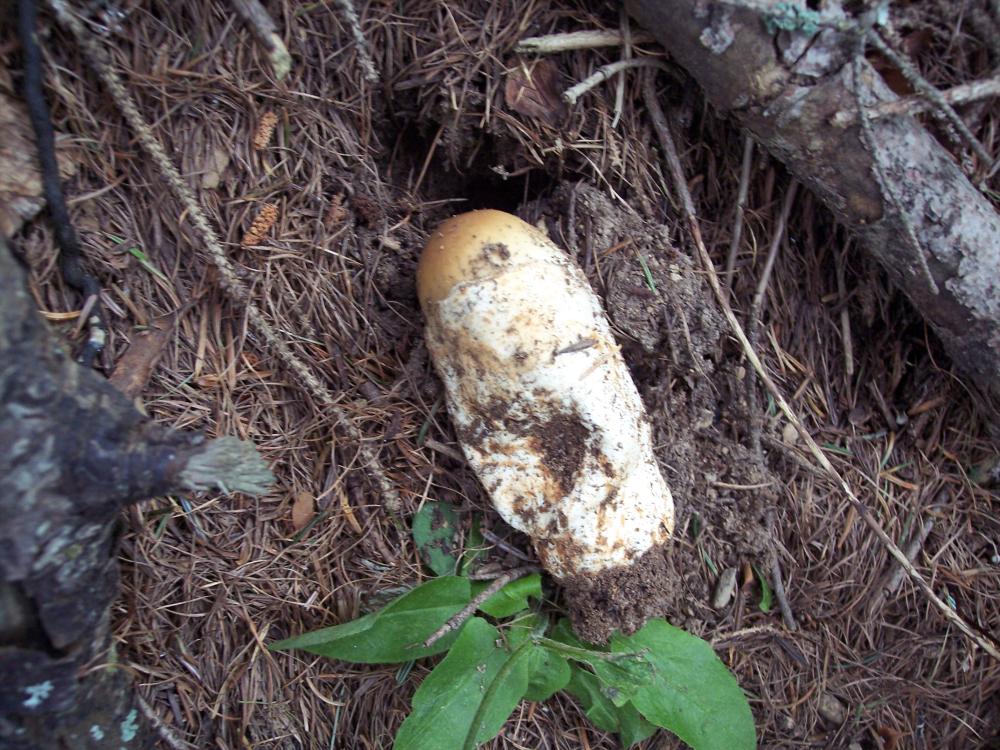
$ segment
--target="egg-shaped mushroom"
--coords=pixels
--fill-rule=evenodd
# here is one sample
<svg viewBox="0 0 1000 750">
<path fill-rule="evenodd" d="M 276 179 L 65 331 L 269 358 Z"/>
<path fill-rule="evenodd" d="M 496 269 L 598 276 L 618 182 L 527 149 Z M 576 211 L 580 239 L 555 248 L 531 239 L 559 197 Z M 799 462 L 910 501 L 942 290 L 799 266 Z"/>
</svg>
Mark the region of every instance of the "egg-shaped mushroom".
<svg viewBox="0 0 1000 750">
<path fill-rule="evenodd" d="M 544 567 L 559 580 L 570 581 L 607 575 L 628 582 L 628 568 L 669 539 L 674 523 L 674 504 L 652 450 L 650 422 L 604 313 L 582 270 L 540 231 L 515 216 L 496 210 L 477 210 L 447 219 L 429 238 L 417 271 L 418 296 L 426 318 L 426 341 L 435 366 L 445 386 L 448 408 L 464 452 L 503 519 L 529 536 Z"/>
</svg>

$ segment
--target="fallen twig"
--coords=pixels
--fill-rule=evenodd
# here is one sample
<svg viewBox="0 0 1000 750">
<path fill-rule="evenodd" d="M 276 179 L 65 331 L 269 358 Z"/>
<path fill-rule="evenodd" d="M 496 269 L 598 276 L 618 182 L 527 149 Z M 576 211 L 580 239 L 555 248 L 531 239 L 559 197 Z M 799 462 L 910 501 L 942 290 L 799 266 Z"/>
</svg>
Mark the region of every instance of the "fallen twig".
<svg viewBox="0 0 1000 750">
<path fill-rule="evenodd" d="M 963 104 L 994 97 L 1000 97 L 1000 78 L 990 78 L 959 85 L 939 92 L 943 101 L 950 105 Z M 937 105 L 923 96 L 912 96 L 891 101 L 885 102 L 867 108 L 867 115 L 872 120 L 893 116 L 912 115 L 934 109 Z M 831 120 L 832 124 L 838 127 L 851 127 L 859 122 L 858 112 L 851 110 L 843 110 L 834 115 Z"/>
<path fill-rule="evenodd" d="M 355 41 L 355 45 L 359 63 L 367 81 L 374 83 L 379 81 L 379 75 L 373 61 L 367 41 L 362 31 L 359 17 L 354 7 L 352 0 L 337 0 L 342 10 Z"/>
<path fill-rule="evenodd" d="M 840 317 L 842 341 L 844 352 L 844 361 L 845 373 L 850 379 L 855 373 L 852 335 L 850 321 L 850 311 L 847 304 L 848 298 L 845 277 L 845 269 L 847 262 L 847 257 L 850 246 L 850 240 L 848 240 L 842 252 L 838 254 L 836 268 L 837 282 L 841 308 Z"/>
<path fill-rule="evenodd" d="M 864 99 L 862 81 L 862 75 L 865 58 L 865 36 L 860 36 L 856 50 L 852 70 L 853 79 L 852 84 L 861 125 L 861 139 L 867 149 L 872 160 L 872 172 L 883 195 L 888 199 L 914 253 L 929 289 L 935 295 L 939 294 L 939 289 L 929 267 L 926 257 L 908 213 L 904 210 L 895 191 L 884 173 L 879 157 L 879 149 L 867 111 L 867 103 Z"/>
<path fill-rule="evenodd" d="M 192 750 L 195 746 L 180 738 L 172 728 L 165 723 L 138 691 L 135 691 L 136 703 L 143 714 L 154 728 L 161 740 L 173 750 Z"/>
<path fill-rule="evenodd" d="M 623 5 L 620 9 L 620 25 L 623 41 L 621 52 L 621 60 L 631 60 L 633 56 L 631 26 L 628 15 Z M 618 76 L 615 89 L 615 102 L 612 120 L 610 128 L 616 128 L 624 108 L 626 82 L 624 76 Z"/>
<path fill-rule="evenodd" d="M 749 186 L 749 182 L 754 146 L 754 141 L 748 132 L 744 137 L 744 148 L 740 174 L 740 178 L 736 211 L 733 224 L 732 236 L 726 264 L 725 277 L 726 286 L 732 291 L 733 279 L 736 259 L 742 239 L 745 209 Z"/>
<path fill-rule="evenodd" d="M 564 92 L 562 96 L 563 100 L 572 105 L 585 93 L 614 75 L 629 68 L 644 67 L 653 67 L 668 71 L 667 64 L 658 58 L 642 57 L 616 61 L 603 66 L 585 79 Z"/>
<path fill-rule="evenodd" d="M 232 0 L 234 8 L 251 30 L 258 41 L 267 53 L 276 78 L 280 81 L 291 71 L 291 57 L 277 30 L 276 24 L 258 0 Z"/>
<path fill-rule="evenodd" d="M 425 648 L 429 647 L 459 627 L 474 614 L 477 609 L 492 596 L 509 583 L 532 573 L 538 572 L 542 569 L 536 565 L 529 565 L 513 569 L 505 573 L 494 580 L 481 592 L 472 599 L 467 606 L 451 618 L 422 643 Z"/>
<path fill-rule="evenodd" d="M 665 119 L 657 101 L 653 77 L 648 76 L 644 85 L 645 100 L 653 119 L 654 128 L 661 143 L 675 189 L 678 194 L 699 259 L 705 270 L 706 278 L 731 329 L 743 348 L 745 354 L 784 415 L 795 427 L 814 458 L 843 492 L 861 517 L 889 552 L 926 595 L 943 616 L 991 656 L 1000 662 L 1000 651 L 990 639 L 972 629 L 959 614 L 940 598 L 892 540 L 832 464 L 784 398 L 780 390 L 768 374 L 737 319 L 722 288 L 716 271 L 703 240 L 692 197 L 685 181 L 678 154 L 668 129 L 663 127 Z"/>
<path fill-rule="evenodd" d="M 786 627 L 790 631 L 796 631 L 798 626 L 788 599 L 784 584 L 782 571 L 777 550 L 771 556 L 770 567 L 770 573 L 775 597 L 778 602 L 781 614 Z M 766 514 L 769 531 L 772 537 L 776 537 L 776 510 L 772 507 Z M 779 547 L 779 543 L 775 541 L 774 546 Z"/>
<path fill-rule="evenodd" d="M 992 164 L 992 158 L 983 146 L 943 96 L 941 92 L 922 77 L 913 64 L 884 41 L 877 31 L 870 29 L 865 38 L 870 42 L 895 65 L 916 90 L 938 109 L 965 140 L 981 161 L 984 168 Z"/>
<path fill-rule="evenodd" d="M 905 553 L 908 560 L 914 561 L 919 553 L 923 545 L 933 528 L 934 524 L 933 520 L 927 519 L 923 523 L 918 531 L 906 548 Z M 902 567 L 896 566 L 893 572 L 883 587 L 883 597 L 895 594 L 901 585 L 902 581 L 905 576 L 905 572 Z"/>
<path fill-rule="evenodd" d="M 783 580 L 780 564 L 776 555 L 772 558 L 771 567 L 771 574 L 775 597 L 778 601 L 783 620 L 787 629 L 791 631 L 796 631 L 798 626 L 788 602 Z"/>
<path fill-rule="evenodd" d="M 520 53 L 531 52 L 539 54 L 546 54 L 585 49 L 591 49 L 612 46 L 618 46 L 625 43 L 624 34 L 618 30 L 584 30 L 580 31 L 525 38 L 515 46 L 515 51 Z M 644 32 L 632 32 L 631 37 L 631 44 L 638 44 L 647 43 L 653 41 L 652 35 Z"/>
<path fill-rule="evenodd" d="M 511 555 L 525 562 L 532 563 L 536 562 L 532 558 L 525 554 L 520 550 L 505 541 L 486 528 L 481 528 L 480 532 L 485 540 Z"/>
<path fill-rule="evenodd" d="M 793 180 L 787 189 L 779 219 L 749 311 L 747 328 L 750 345 L 756 350 L 758 343 L 758 335 L 761 310 L 769 281 L 780 245 L 786 232 L 788 219 L 797 193 L 798 182 Z M 750 425 L 750 436 L 751 448 L 756 456 L 762 460 L 762 455 L 760 438 L 761 424 L 754 373 L 752 369 L 747 372 L 747 390 Z"/>
<path fill-rule="evenodd" d="M 334 424 L 356 442 L 361 461 L 377 482 L 386 511 L 395 517 L 401 512 L 401 497 L 386 475 L 376 454 L 365 441 L 364 436 L 332 394 L 301 359 L 296 355 L 252 299 L 244 282 L 239 278 L 216 233 L 190 187 L 186 184 L 137 106 L 100 45 L 86 30 L 64 0 L 47 0 L 59 21 L 71 32 L 82 49 L 89 64 L 94 68 L 142 146 L 149 154 L 192 223 L 213 264 L 217 268 L 222 288 L 231 300 L 245 309 L 248 321 L 270 349 L 302 383 L 310 394 L 332 415 Z"/>
</svg>

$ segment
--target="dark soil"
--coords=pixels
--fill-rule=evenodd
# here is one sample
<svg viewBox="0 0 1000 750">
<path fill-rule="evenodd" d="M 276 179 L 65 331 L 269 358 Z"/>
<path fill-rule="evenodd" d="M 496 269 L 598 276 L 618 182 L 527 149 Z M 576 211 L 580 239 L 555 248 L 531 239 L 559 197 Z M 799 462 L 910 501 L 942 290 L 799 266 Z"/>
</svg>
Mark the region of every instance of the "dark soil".
<svg viewBox="0 0 1000 750">
<path fill-rule="evenodd" d="M 668 563 L 669 550 L 659 547 L 653 547 L 627 567 L 610 568 L 592 575 L 575 577 L 561 582 L 575 633 L 584 641 L 596 644 L 606 643 L 617 629 L 627 635 L 640 629 L 648 619 L 665 616 L 672 607 L 672 592 L 676 578 Z"/>
</svg>

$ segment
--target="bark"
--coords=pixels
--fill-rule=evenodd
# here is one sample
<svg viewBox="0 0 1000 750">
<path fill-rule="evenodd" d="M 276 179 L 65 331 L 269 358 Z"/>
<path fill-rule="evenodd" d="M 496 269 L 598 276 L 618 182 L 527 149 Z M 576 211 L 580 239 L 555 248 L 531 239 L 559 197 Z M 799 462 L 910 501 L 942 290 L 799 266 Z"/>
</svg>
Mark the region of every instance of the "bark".
<svg viewBox="0 0 1000 750">
<path fill-rule="evenodd" d="M 169 431 L 146 420 L 126 398 L 93 372 L 79 367 L 50 333 L 27 292 L 24 275 L 0 235 L 0 608 L 0 746 L 7 748 L 136 748 L 150 745 L 150 734 L 127 678 L 110 651 L 109 608 L 117 593 L 116 520 L 123 505 L 170 492 L 189 492 L 215 486 L 260 493 L 270 481 L 270 473 L 252 448 L 231 438 L 209 441 L 199 434 Z"/>
<path fill-rule="evenodd" d="M 834 29 L 797 31 L 780 30 L 790 20 L 767 15 L 792 4 L 746 3 L 725 0 L 625 0 L 626 8 L 702 86 L 709 100 L 722 112 L 732 114 L 751 134 L 802 181 L 855 233 L 937 333 L 956 366 L 987 392 L 997 395 L 1000 358 L 1000 216 L 961 171 L 953 158 L 915 119 L 905 114 L 871 121 L 877 154 L 866 148 L 858 120 L 852 59 L 856 48 L 854 37 Z M 897 211 L 873 173 L 873 157 L 879 160 L 888 190 L 896 197 L 913 229 L 937 289 L 935 293 Z M 863 101 L 873 103 L 897 99 L 865 61 L 859 81 Z M 834 117 L 846 111 L 855 117 Z"/>
</svg>

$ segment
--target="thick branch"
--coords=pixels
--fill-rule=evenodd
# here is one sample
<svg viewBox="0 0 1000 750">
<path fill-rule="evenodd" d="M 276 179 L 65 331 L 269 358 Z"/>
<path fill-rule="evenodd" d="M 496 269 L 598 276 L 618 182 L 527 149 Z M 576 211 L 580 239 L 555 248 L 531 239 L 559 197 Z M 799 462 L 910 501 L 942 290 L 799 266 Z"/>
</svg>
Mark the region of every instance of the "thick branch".
<svg viewBox="0 0 1000 750">
<path fill-rule="evenodd" d="M 19 749 L 44 747 L 135 748 L 146 744 L 144 722 L 124 674 L 114 669 L 88 669 L 92 663 L 106 661 L 109 644 L 108 610 L 117 593 L 116 522 L 123 504 L 170 492 L 189 492 L 213 488 L 261 492 L 270 482 L 270 472 L 253 448 L 230 437 L 209 441 L 197 434 L 170 431 L 145 420 L 125 397 L 93 372 L 77 365 L 50 333 L 27 292 L 23 270 L 17 266 L 0 235 L 0 635 L 0 639 L 0 746 Z"/>
<path fill-rule="evenodd" d="M 710 101 L 721 111 L 733 114 L 759 142 L 781 161 L 860 237 L 935 330 L 957 366 L 989 392 L 997 394 L 1000 351 L 1000 218 L 982 194 L 971 184 L 948 153 L 914 118 L 903 116 L 870 121 L 878 154 L 866 148 L 859 126 L 839 127 L 832 122 L 839 112 L 857 112 L 857 101 L 884 102 L 896 99 L 868 63 L 862 61 L 860 81 L 852 74 L 855 37 L 832 26 L 823 29 L 781 30 L 765 4 L 696 0 L 626 0 L 626 7 L 700 83 Z M 876 157 L 885 178 L 883 187 L 872 174 Z M 918 250 L 924 256 L 930 275 L 922 272 Z M 917 249 L 907 235 L 917 237 Z M 902 216 L 893 208 L 898 201 Z"/>
</svg>

